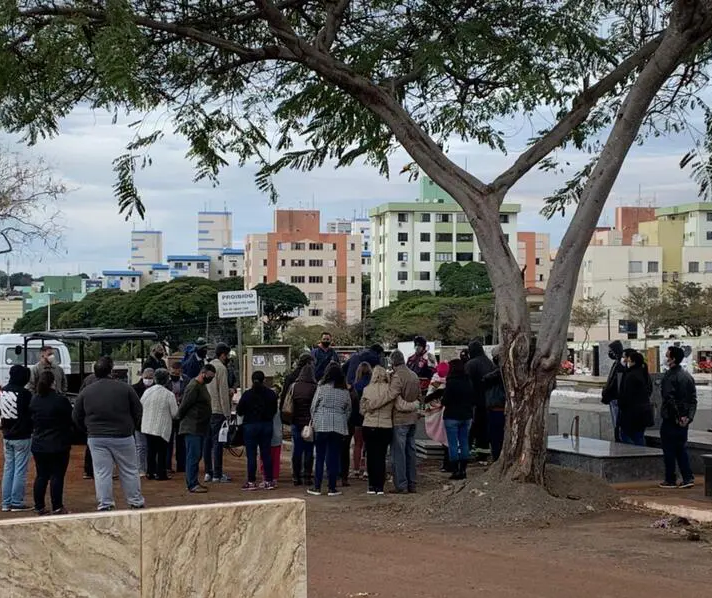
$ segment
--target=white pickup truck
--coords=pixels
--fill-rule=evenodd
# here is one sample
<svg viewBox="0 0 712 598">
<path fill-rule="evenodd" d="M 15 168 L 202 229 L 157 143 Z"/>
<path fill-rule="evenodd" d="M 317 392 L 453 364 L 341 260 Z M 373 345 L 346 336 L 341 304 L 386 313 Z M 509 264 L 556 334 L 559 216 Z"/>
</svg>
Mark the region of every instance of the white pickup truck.
<svg viewBox="0 0 712 598">
<path fill-rule="evenodd" d="M 24 346 L 25 340 L 22 334 L 1 334 L 0 339 L 0 386 L 7 384 L 9 380 L 9 372 L 11 367 L 16 364 L 25 365 Z M 71 373 L 71 360 L 69 350 L 64 343 L 54 340 L 45 340 L 44 345 L 54 347 L 55 363 L 61 366 L 67 376 Z M 43 344 L 41 340 L 33 340 L 28 342 L 27 366 L 30 367 L 38 363 L 40 350 Z"/>
</svg>

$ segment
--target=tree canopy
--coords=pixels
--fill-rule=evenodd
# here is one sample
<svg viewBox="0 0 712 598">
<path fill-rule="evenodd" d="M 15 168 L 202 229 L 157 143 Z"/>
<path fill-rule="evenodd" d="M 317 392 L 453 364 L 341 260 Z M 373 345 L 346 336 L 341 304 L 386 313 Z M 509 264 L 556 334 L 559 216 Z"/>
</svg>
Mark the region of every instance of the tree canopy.
<svg viewBox="0 0 712 598">
<path fill-rule="evenodd" d="M 464 265 L 458 262 L 453 262 L 449 263 L 443 263 L 439 268 L 436 275 L 440 285 L 440 294 L 444 296 L 465 297 L 490 293 L 492 292 L 492 286 L 484 264 L 477 262 L 471 262 Z"/>
<path fill-rule="evenodd" d="M 264 330 L 266 342 L 274 342 L 277 338 L 278 334 L 284 331 L 289 322 L 293 321 L 300 310 L 309 305 L 309 299 L 298 287 L 277 281 L 272 283 L 261 283 L 254 287 L 262 303 L 262 311 L 265 318 Z"/>
<path fill-rule="evenodd" d="M 584 329 L 584 339 L 582 343 L 585 348 L 589 339 L 590 329 L 600 323 L 606 315 L 606 309 L 603 303 L 603 295 L 598 295 L 580 299 L 579 302 L 573 306 L 570 319 L 571 325 Z"/>
</svg>

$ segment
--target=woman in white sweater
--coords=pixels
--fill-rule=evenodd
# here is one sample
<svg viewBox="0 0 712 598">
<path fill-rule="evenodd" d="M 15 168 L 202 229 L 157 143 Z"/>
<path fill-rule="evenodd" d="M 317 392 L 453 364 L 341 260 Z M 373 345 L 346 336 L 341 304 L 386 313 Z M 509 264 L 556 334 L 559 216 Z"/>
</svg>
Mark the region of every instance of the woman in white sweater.
<svg viewBox="0 0 712 598">
<path fill-rule="evenodd" d="M 147 389 L 141 399 L 143 410 L 141 425 L 141 432 L 146 435 L 147 443 L 147 479 L 154 480 L 169 480 L 166 469 L 168 444 L 171 436 L 173 421 L 177 414 L 178 407 L 174 393 L 166 388 L 170 375 L 166 369 L 159 369 L 155 371 L 155 384 Z"/>
</svg>

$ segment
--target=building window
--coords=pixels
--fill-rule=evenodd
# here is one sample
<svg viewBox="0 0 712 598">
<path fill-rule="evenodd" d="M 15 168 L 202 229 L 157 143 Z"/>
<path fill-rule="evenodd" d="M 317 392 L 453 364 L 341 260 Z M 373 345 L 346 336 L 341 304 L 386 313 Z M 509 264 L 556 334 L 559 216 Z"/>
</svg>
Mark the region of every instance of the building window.
<svg viewBox="0 0 712 598">
<path fill-rule="evenodd" d="M 309 276 L 308 281 L 311 284 L 323 284 L 323 276 Z"/>
<path fill-rule="evenodd" d="M 467 223 L 468 221 L 466 214 L 462 213 L 458 213 L 456 216 L 456 222 L 461 223 Z"/>
<path fill-rule="evenodd" d="M 267 259 L 263 259 L 263 266 L 266 267 L 267 267 L 268 263 L 268 260 Z"/>
<path fill-rule="evenodd" d="M 318 317 L 322 315 L 323 311 L 322 309 L 314 308 L 308 310 L 309 316 L 316 317 Z"/>
<path fill-rule="evenodd" d="M 309 260 L 309 267 L 323 267 L 323 260 L 321 259 L 313 259 Z"/>
<path fill-rule="evenodd" d="M 629 273 L 635 274 L 643 272 L 642 261 L 629 261 Z"/>
<path fill-rule="evenodd" d="M 268 243 L 265 241 L 261 241 L 259 242 L 258 243 L 258 249 L 263 251 L 268 249 Z"/>
<path fill-rule="evenodd" d="M 266 275 L 262 277 L 262 282 L 266 284 L 267 282 L 267 277 Z"/>
<path fill-rule="evenodd" d="M 436 233 L 435 236 L 435 241 L 438 242 L 452 242 L 452 237 L 453 239 L 452 233 Z"/>
<path fill-rule="evenodd" d="M 400 252 L 398 253 L 397 254 L 397 261 L 404 262 L 408 261 L 408 253 L 406 252 Z"/>
<path fill-rule="evenodd" d="M 435 256 L 435 261 L 438 262 L 451 262 L 452 260 L 452 253 L 436 253 Z"/>
<path fill-rule="evenodd" d="M 239 274 L 237 274 L 237 270 L 230 270 L 228 276 L 231 277 L 235 277 Z"/>
<path fill-rule="evenodd" d="M 473 242 L 474 237 L 472 233 L 457 233 L 456 236 L 456 242 L 468 242 L 466 243 Z"/>
<path fill-rule="evenodd" d="M 350 277 L 350 282 L 351 284 L 355 284 L 356 282 L 356 278 L 353 276 Z"/>
<path fill-rule="evenodd" d="M 473 253 L 469 252 L 460 252 L 456 253 L 456 261 L 459 262 L 469 262 L 473 261 Z"/>
<path fill-rule="evenodd" d="M 217 273 L 217 274 L 221 276 L 222 274 L 222 270 L 218 270 Z"/>
<path fill-rule="evenodd" d="M 328 276 L 327 280 L 328 284 L 332 284 L 333 282 L 333 278 L 332 276 Z"/>
<path fill-rule="evenodd" d="M 305 281 L 305 277 L 303 276 L 291 276 L 290 282 L 293 284 L 297 284 L 304 283 Z"/>
<path fill-rule="evenodd" d="M 658 273 L 659 271 L 659 263 L 656 261 L 649 261 L 647 264 L 647 272 L 650 273 Z"/>
<path fill-rule="evenodd" d="M 328 267 L 332 268 L 336 266 L 336 261 L 334 260 L 327 260 L 327 264 L 326 262 L 327 267 Z"/>
<path fill-rule="evenodd" d="M 197 262 L 196 264 L 196 268 L 201 269 L 203 269 L 205 267 L 204 263 L 200 262 Z"/>
<path fill-rule="evenodd" d="M 445 213 L 440 213 L 436 214 L 436 222 L 439 223 L 448 223 L 452 221 L 451 214 Z"/>
<path fill-rule="evenodd" d="M 309 292 L 308 297 L 310 301 L 319 301 L 323 300 L 323 293 L 319 292 L 313 292 L 315 293 L 310 293 Z"/>
<path fill-rule="evenodd" d="M 541 265 L 541 259 L 539 258 L 535 258 L 535 265 Z"/>
<path fill-rule="evenodd" d="M 407 223 L 408 221 L 408 214 L 406 213 L 398 213 L 397 216 L 397 221 L 400 223 Z"/>
<path fill-rule="evenodd" d="M 420 241 L 423 242 L 430 242 L 431 238 L 431 234 L 429 233 L 420 233 Z"/>
<path fill-rule="evenodd" d="M 277 243 L 277 250 L 280 251 L 285 250 L 285 244 L 280 242 L 281 243 Z M 248 245 L 248 251 L 249 249 L 249 243 Z"/>
<path fill-rule="evenodd" d="M 691 273 L 699 273 L 699 262 L 695 261 L 688 263 L 688 272 Z"/>
<path fill-rule="evenodd" d="M 405 281 L 408 280 L 408 272 L 406 271 L 401 271 L 397 272 L 397 280 L 401 281 Z"/>
<path fill-rule="evenodd" d="M 707 212 L 706 215 L 706 221 L 708 222 L 712 222 L 712 212 Z"/>
<path fill-rule="evenodd" d="M 430 272 L 428 271 L 420 271 L 419 274 L 419 280 L 422 281 L 429 281 L 430 279 Z"/>
<path fill-rule="evenodd" d="M 408 240 L 408 233 L 398 233 L 397 240 L 398 238 L 398 242 L 407 242 Z"/>
<path fill-rule="evenodd" d="M 282 259 L 281 262 L 281 267 L 286 267 L 286 260 Z"/>
<path fill-rule="evenodd" d="M 509 214 L 500 214 L 499 216 L 499 220 L 501 224 L 508 224 L 509 222 Z"/>
<path fill-rule="evenodd" d="M 310 243 L 309 246 L 309 250 L 316 251 L 324 250 L 323 249 L 323 243 Z"/>
<path fill-rule="evenodd" d="M 712 231 L 706 231 L 706 240 L 712 240 Z M 708 215 L 712 214 L 712 213 L 708 213 Z"/>
<path fill-rule="evenodd" d="M 175 268 L 178 269 L 182 269 L 183 267 L 183 266 L 182 262 L 175 262 L 174 265 Z"/>
<path fill-rule="evenodd" d="M 430 260 L 430 253 L 428 252 L 421 252 L 420 255 L 420 261 L 424 261 L 429 262 Z"/>
<path fill-rule="evenodd" d="M 544 276 L 545 275 L 542 274 L 538 275 L 538 278 L 539 282 L 543 282 L 544 280 Z"/>
<path fill-rule="evenodd" d="M 291 249 L 294 250 L 301 250 L 299 251 L 305 250 L 305 243 L 301 242 L 297 242 L 295 243 L 291 243 Z"/>
<path fill-rule="evenodd" d="M 291 267 L 304 267 L 306 263 L 304 259 L 292 259 L 291 262 Z"/>
<path fill-rule="evenodd" d="M 662 277 L 662 281 L 663 283 L 667 283 L 669 280 L 669 276 L 668 272 L 664 271 L 663 270 Z"/>
<path fill-rule="evenodd" d="M 428 223 L 431 222 L 431 214 L 429 213 L 424 213 L 420 215 L 420 221 L 424 223 Z"/>
</svg>

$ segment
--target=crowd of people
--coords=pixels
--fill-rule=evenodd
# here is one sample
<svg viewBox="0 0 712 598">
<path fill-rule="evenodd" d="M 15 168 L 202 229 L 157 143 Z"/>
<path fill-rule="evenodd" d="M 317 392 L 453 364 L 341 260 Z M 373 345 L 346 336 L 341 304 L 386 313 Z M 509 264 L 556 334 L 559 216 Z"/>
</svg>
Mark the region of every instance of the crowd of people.
<svg viewBox="0 0 712 598">
<path fill-rule="evenodd" d="M 694 378 L 681 366 L 685 358 L 684 349 L 673 345 L 667 349 L 665 357 L 667 368 L 661 380 L 660 436 L 665 468 L 665 478 L 659 487 L 688 489 L 694 487 L 694 479 L 687 448 L 688 430 L 696 414 L 697 398 Z M 613 362 L 602 395 L 602 402 L 610 407 L 611 417 L 616 441 L 633 445 L 645 446 L 645 429 L 655 426 L 655 416 L 651 398 L 653 386 L 643 354 L 633 349 L 624 349 L 621 341 L 613 341 L 609 346 L 609 357 Z M 678 468 L 682 479 L 679 485 L 677 474 Z"/>
<path fill-rule="evenodd" d="M 327 332 L 314 350 L 301 354 L 281 386 L 268 387 L 264 373 L 256 370 L 232 412 L 237 384 L 228 344 L 218 343 L 210 360 L 205 342 L 200 338 L 183 360 L 168 367 L 162 345 L 154 346 L 137 383 L 132 386 L 113 377 L 114 363 L 107 355 L 96 360 L 93 374 L 85 379 L 73 405 L 66 396 L 67 382 L 63 370 L 54 363 L 52 348 L 43 348 L 39 364 L 30 369 L 15 364 L 0 397 L 5 458 L 2 485 L 2 511 L 34 510 L 39 514 L 64 514 L 63 489 L 71 448 L 78 438 L 86 438 L 85 477 L 94 479 L 98 511 L 114 510 L 113 479 L 119 478 L 129 508 L 144 507 L 140 478 L 161 482 L 183 472 L 188 493 L 208 493 L 207 483 L 228 483 L 232 480 L 222 466 L 229 432 L 238 417 L 247 461 L 246 491 L 275 489 L 279 478 L 283 425 L 289 425 L 292 441 L 291 473 L 294 486 L 305 486 L 309 495 L 339 496 L 352 479 L 364 478 L 368 495 L 384 495 L 389 470 L 394 493 L 416 493 L 416 423 L 425 415 L 427 434 L 444 444 L 445 456 L 441 469 L 456 480 L 466 478 L 468 463 L 499 459 L 504 437 L 506 394 L 497 348 L 489 359 L 481 343 L 475 341 L 455 359 L 438 363 L 423 337 L 415 337 L 413 353 L 408 359 L 397 349 L 386 359 L 383 347 L 376 344 L 354 354 L 342 365 Z M 652 384 L 643 355 L 614 341 L 609 347 L 613 365 L 601 400 L 610 406 L 618 442 L 645 445 L 645 429 L 653 425 Z M 686 448 L 688 426 L 695 416 L 696 400 L 694 381 L 680 366 L 685 354 L 676 346 L 667 350 L 668 369 L 662 381 L 661 439 L 665 458 L 666 479 L 661 486 L 690 488 L 694 483 Z M 36 467 L 32 505 L 25 504 L 25 485 L 31 456 Z M 682 475 L 682 486 L 677 485 L 676 467 Z M 199 478 L 201 460 L 205 479 Z M 49 486 L 50 508 L 45 502 Z"/>
</svg>

